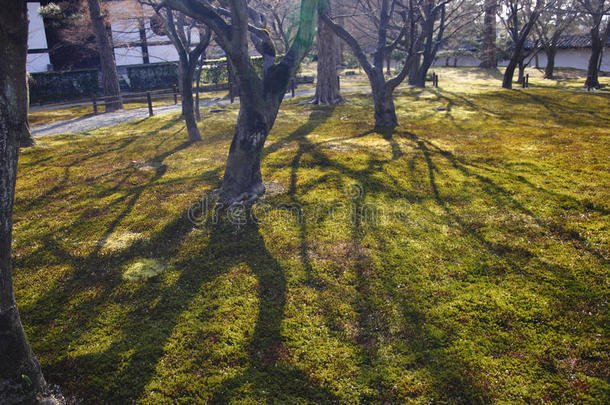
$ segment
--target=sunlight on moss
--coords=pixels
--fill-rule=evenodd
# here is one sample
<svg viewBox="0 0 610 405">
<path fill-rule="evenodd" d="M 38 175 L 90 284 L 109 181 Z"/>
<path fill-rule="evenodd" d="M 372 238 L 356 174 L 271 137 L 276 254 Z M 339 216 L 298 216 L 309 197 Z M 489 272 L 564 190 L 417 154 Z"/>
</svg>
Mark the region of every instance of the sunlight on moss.
<svg viewBox="0 0 610 405">
<path fill-rule="evenodd" d="M 262 168 L 267 191 L 257 226 L 194 225 L 186 219 L 189 207 L 220 186 L 239 106 L 228 105 L 215 115 L 202 108 L 202 142 L 189 143 L 180 114 L 166 114 L 82 134 L 45 137 L 45 146 L 22 149 L 16 193 L 14 244 L 15 293 L 25 329 L 49 381 L 88 403 L 341 403 L 609 403 L 607 326 L 610 190 L 608 151 L 610 106 L 607 92 L 582 92 L 582 78 L 568 78 L 556 86 L 532 73 L 532 89 L 503 91 L 498 73 L 474 69 L 435 68 L 441 79 L 439 89 L 398 88 L 395 99 L 400 126 L 393 131 L 374 131 L 371 95 L 348 94 L 348 103 L 335 107 L 300 105 L 307 98 L 286 99 L 265 145 Z M 352 208 L 379 208 L 380 217 L 353 221 Z M 362 199 L 350 198 L 345 189 L 356 183 L 363 187 Z M 303 221 L 281 207 L 301 207 Z"/>
<path fill-rule="evenodd" d="M 114 252 L 126 249 L 130 246 L 136 241 L 143 239 L 144 235 L 140 233 L 135 233 L 127 231 L 128 232 L 117 232 L 110 235 L 101 244 L 100 253 Z"/>
<path fill-rule="evenodd" d="M 167 267 L 159 261 L 152 259 L 142 259 L 137 261 L 136 261 L 127 266 L 123 274 L 123 278 L 131 281 L 151 278 L 156 276 L 162 273 L 167 270 Z"/>
</svg>

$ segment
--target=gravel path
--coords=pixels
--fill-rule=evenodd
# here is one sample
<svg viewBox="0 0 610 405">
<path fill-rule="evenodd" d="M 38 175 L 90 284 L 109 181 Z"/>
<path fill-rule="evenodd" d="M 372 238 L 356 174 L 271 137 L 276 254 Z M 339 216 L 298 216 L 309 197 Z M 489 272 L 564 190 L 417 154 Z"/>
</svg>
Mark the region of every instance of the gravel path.
<svg viewBox="0 0 610 405">
<path fill-rule="evenodd" d="M 90 115 L 74 119 L 33 126 L 31 130 L 33 136 L 36 137 L 60 134 L 71 134 L 84 132 L 104 127 L 111 126 L 130 121 L 146 118 L 148 117 L 148 107 L 128 110 L 122 110 L 110 113 L 105 113 L 97 115 Z M 154 115 L 179 111 L 181 108 L 180 104 L 175 105 L 154 106 Z M 200 103 L 200 107 L 205 107 L 211 105 L 221 105 L 226 103 L 222 101 L 209 101 L 205 103 Z"/>
<path fill-rule="evenodd" d="M 124 110 L 96 115 L 90 115 L 74 119 L 33 126 L 31 128 L 32 136 L 37 137 L 60 134 L 75 134 L 115 125 L 148 117 L 148 107 L 129 110 Z M 180 111 L 182 106 L 178 105 L 171 105 L 154 107 L 154 114 L 157 115 L 167 113 Z M 221 106 L 229 104 L 229 100 L 222 100 L 215 99 L 200 102 L 200 107 L 204 108 L 206 107 Z M 311 90 L 297 90 L 295 96 L 311 96 L 315 92 Z M 351 87 L 342 89 L 342 91 L 349 91 L 370 90 L 369 86 L 362 86 L 360 87 Z M 237 104 L 240 99 L 236 99 Z"/>
</svg>

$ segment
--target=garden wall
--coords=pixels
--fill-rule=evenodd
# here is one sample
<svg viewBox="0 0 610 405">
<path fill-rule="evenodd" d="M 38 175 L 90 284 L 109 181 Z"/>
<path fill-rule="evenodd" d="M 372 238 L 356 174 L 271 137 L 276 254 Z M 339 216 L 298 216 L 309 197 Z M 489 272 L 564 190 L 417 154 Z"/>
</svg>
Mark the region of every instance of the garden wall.
<svg viewBox="0 0 610 405">
<path fill-rule="evenodd" d="M 177 84 L 177 63 L 156 63 L 154 64 L 150 64 L 132 65 L 127 67 L 127 74 L 131 91 L 144 91 L 148 90 L 169 88 Z"/>
<path fill-rule="evenodd" d="M 40 103 L 50 101 L 61 101 L 81 98 L 90 97 L 93 92 L 97 93 L 99 89 L 98 69 L 87 69 L 83 70 L 78 70 L 55 72 L 30 73 L 30 99 L 31 103 Z"/>
</svg>

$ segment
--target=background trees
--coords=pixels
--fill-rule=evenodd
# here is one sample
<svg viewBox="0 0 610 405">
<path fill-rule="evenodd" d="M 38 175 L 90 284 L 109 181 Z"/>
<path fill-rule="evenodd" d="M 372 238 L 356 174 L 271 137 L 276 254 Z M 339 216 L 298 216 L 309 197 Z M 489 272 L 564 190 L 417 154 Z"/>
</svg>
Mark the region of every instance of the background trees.
<svg viewBox="0 0 610 405">
<path fill-rule="evenodd" d="M 503 0 L 499 9 L 500 19 L 505 27 L 512 44 L 511 55 L 503 77 L 502 88 L 511 89 L 513 80 L 514 72 L 519 63 L 523 61 L 523 50 L 530 33 L 544 8 L 550 5 L 553 1 L 541 0 Z"/>
<path fill-rule="evenodd" d="M 545 78 L 550 79 L 554 79 L 554 72 L 555 58 L 557 51 L 557 45 L 562 35 L 571 25 L 578 14 L 571 11 L 575 5 L 573 0 L 556 0 L 553 6 L 545 9 L 541 14 L 536 23 L 535 28 L 538 42 L 544 51 L 547 57 L 547 63 L 545 69 Z"/>
<path fill-rule="evenodd" d="M 343 40 L 347 43 L 368 77 L 372 89 L 375 108 L 375 125 L 382 127 L 393 127 L 398 125 L 393 98 L 393 93 L 396 87 L 405 79 L 410 67 L 410 63 L 413 53 L 409 52 L 402 69 L 395 77 L 387 80 L 384 74 L 384 61 L 407 35 L 415 36 L 414 20 L 408 20 L 404 10 L 405 4 L 397 0 L 379 0 L 378 2 L 368 1 L 354 4 L 350 14 L 359 18 L 367 18 L 369 23 L 376 27 L 376 44 L 372 54 L 372 64 L 368 57 L 366 49 L 371 40 L 365 35 L 360 35 L 360 41 L 346 29 L 335 22 L 332 17 L 326 14 L 322 15 L 324 22 Z M 413 0 L 409 0 L 409 5 L 413 6 Z"/>
</svg>

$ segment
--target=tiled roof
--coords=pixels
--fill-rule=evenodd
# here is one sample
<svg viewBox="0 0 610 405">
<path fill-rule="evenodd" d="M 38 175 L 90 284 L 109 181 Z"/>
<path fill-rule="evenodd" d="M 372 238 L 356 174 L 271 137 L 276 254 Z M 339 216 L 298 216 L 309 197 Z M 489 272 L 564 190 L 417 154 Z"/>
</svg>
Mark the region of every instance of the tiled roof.
<svg viewBox="0 0 610 405">
<path fill-rule="evenodd" d="M 583 35 L 562 35 L 558 42 L 558 48 L 583 48 L 591 46 L 591 37 L 588 33 Z M 606 39 L 606 46 L 610 46 L 610 34 Z"/>
</svg>

